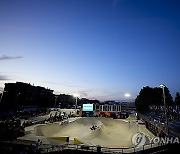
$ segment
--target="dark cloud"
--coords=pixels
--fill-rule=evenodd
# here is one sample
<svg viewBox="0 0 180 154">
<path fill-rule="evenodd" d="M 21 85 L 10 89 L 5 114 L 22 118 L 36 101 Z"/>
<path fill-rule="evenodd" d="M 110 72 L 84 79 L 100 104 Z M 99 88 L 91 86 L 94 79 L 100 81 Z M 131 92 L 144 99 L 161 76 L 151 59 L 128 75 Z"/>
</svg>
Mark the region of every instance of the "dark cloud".
<svg viewBox="0 0 180 154">
<path fill-rule="evenodd" d="M 65 82 L 67 83 L 54 82 L 53 82 L 46 81 L 42 83 L 46 83 L 50 84 L 63 86 L 71 88 L 82 88 L 84 87 L 73 85 L 72 84 Z"/>
<path fill-rule="evenodd" d="M 6 60 L 10 60 L 22 58 L 21 56 L 14 56 L 16 57 L 12 56 L 10 56 L 4 55 L 0 57 L 0 61 Z"/>
<path fill-rule="evenodd" d="M 83 91 L 79 91 L 78 94 L 82 97 L 88 97 L 88 91 L 82 90 Z"/>
<path fill-rule="evenodd" d="M 4 75 L 0 75 L 0 81 L 9 80 L 9 78 L 8 77 Z"/>
</svg>

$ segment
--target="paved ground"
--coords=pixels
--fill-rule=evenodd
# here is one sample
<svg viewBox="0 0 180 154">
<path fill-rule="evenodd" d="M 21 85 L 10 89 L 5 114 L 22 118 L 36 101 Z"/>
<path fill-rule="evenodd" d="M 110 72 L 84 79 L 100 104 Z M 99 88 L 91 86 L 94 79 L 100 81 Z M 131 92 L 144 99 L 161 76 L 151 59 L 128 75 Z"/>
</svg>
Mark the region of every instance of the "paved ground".
<svg viewBox="0 0 180 154">
<path fill-rule="evenodd" d="M 138 132 L 143 132 L 149 136 L 153 136 L 145 127 L 144 125 L 138 125 L 136 121 L 135 121 L 133 117 L 131 117 L 125 120 L 116 120 L 108 118 L 96 118 L 92 117 L 94 118 L 80 118 L 70 119 L 70 122 L 62 125 L 59 124 L 61 123 L 57 123 L 42 125 L 38 125 L 34 127 L 32 127 L 26 128 L 26 132 L 27 136 L 21 137 L 21 139 L 32 140 L 37 140 L 39 137 L 43 142 L 45 144 L 59 144 L 59 142 L 48 138 L 51 137 L 56 137 L 69 136 L 70 140 L 74 140 L 75 137 L 84 143 L 85 143 L 89 145 L 99 145 L 107 147 L 130 147 L 134 146 L 131 141 L 133 135 L 137 133 Z M 89 128 L 95 125 L 98 127 L 96 130 L 92 130 Z"/>
</svg>

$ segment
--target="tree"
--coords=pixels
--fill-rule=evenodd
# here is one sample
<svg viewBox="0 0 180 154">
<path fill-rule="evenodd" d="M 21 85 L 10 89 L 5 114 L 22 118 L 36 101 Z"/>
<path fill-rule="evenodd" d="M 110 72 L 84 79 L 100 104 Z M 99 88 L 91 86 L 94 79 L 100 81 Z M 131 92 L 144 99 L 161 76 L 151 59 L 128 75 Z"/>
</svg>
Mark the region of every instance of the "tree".
<svg viewBox="0 0 180 154">
<path fill-rule="evenodd" d="M 153 89 L 147 86 L 148 87 L 143 87 L 143 90 L 142 88 L 139 94 L 135 100 L 135 104 L 138 111 L 139 112 L 141 113 L 149 111 L 148 110 L 148 108 L 150 104 L 150 102 L 152 102 Z"/>
<path fill-rule="evenodd" d="M 143 87 L 143 90 L 142 88 L 139 94 L 135 100 L 135 104 L 137 108 L 138 112 L 143 113 L 148 111 L 149 110 L 149 106 L 152 105 L 164 105 L 163 98 L 163 92 L 161 88 L 157 87 L 154 88 L 150 87 L 146 86 L 148 87 Z M 171 105 L 169 104 L 173 104 L 173 102 L 172 97 L 167 87 L 165 87 L 165 94 L 166 98 L 165 101 L 166 99 L 166 104 Z"/>
<path fill-rule="evenodd" d="M 177 91 L 175 99 L 175 103 L 176 105 L 180 105 L 180 93 L 178 92 Z"/>
</svg>

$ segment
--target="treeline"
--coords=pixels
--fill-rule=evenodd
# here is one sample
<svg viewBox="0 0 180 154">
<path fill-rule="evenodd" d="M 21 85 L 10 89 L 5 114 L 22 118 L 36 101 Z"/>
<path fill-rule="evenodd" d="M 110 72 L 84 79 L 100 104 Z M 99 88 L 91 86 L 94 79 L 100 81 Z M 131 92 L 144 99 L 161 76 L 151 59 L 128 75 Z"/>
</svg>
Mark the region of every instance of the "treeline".
<svg viewBox="0 0 180 154">
<path fill-rule="evenodd" d="M 149 110 L 149 106 L 152 105 L 162 105 L 164 104 L 163 99 L 163 92 L 162 88 L 158 87 L 154 87 L 145 86 L 147 87 L 143 87 L 139 93 L 139 94 L 135 100 L 135 104 L 138 111 L 139 112 L 141 113 L 146 112 Z M 164 87 L 165 97 L 165 101 L 167 105 L 180 105 L 180 95 L 177 91 L 176 96 L 174 102 L 172 97 L 168 88 L 166 87 Z"/>
</svg>

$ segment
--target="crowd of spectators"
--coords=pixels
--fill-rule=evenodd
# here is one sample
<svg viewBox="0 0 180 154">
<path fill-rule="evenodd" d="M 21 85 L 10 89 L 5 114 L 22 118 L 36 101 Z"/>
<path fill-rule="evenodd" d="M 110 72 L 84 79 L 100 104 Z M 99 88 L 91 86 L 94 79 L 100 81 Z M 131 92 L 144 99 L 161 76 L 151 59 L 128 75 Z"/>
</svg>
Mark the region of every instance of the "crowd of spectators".
<svg viewBox="0 0 180 154">
<path fill-rule="evenodd" d="M 153 105 L 149 107 L 150 111 L 150 112 L 145 115 L 147 116 L 151 119 L 150 120 L 158 121 L 156 122 L 164 123 L 166 118 L 165 117 L 165 110 L 164 105 Z M 180 119 L 180 106 L 178 105 L 170 105 L 172 106 L 167 106 L 166 108 L 168 121 L 174 121 Z"/>
<path fill-rule="evenodd" d="M 14 117 L 14 118 L 1 121 L 0 122 L 0 140 L 11 140 L 16 139 L 16 138 L 24 135 L 24 128 L 25 127 L 21 126 L 21 122 L 20 119 Z"/>
</svg>

